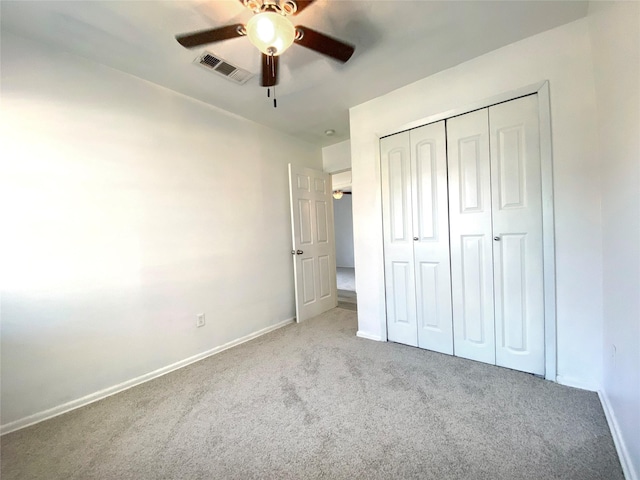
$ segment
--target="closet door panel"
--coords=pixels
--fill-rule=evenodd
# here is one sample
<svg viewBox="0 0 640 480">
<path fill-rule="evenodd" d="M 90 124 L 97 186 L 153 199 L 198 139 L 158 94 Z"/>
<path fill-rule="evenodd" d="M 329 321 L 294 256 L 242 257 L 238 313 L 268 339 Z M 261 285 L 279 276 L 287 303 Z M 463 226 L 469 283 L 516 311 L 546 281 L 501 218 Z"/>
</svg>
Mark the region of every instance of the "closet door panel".
<svg viewBox="0 0 640 480">
<path fill-rule="evenodd" d="M 453 355 L 453 341 L 449 250 L 448 197 L 445 122 L 441 121 L 410 131 L 413 203 L 412 204 L 414 235 L 414 253 L 416 284 L 418 347 Z"/>
<path fill-rule="evenodd" d="M 485 279 L 486 274 L 485 270 L 486 262 L 485 256 L 487 239 L 485 235 L 460 235 L 460 256 L 461 290 L 459 294 L 461 305 L 461 316 L 460 320 L 461 328 L 458 335 L 465 341 L 480 347 L 486 344 L 487 333 L 491 333 L 492 329 L 486 328 L 485 316 L 488 312 L 485 307 L 486 301 L 484 297 Z"/>
<path fill-rule="evenodd" d="M 386 305 L 387 309 L 387 324 L 388 340 L 414 346 L 418 346 L 415 282 L 415 271 L 413 249 L 412 184 L 411 180 L 410 137 L 409 131 L 398 134 L 380 140 L 382 191 Z"/>
<path fill-rule="evenodd" d="M 491 149 L 491 164 L 493 191 L 493 234 L 496 239 L 493 243 L 495 264 L 494 273 L 496 337 L 496 361 L 498 365 L 537 374 L 544 375 L 544 317 L 541 183 L 537 97 L 533 95 L 494 106 L 489 108 Z"/>
<path fill-rule="evenodd" d="M 447 120 L 449 199 L 452 297 L 453 303 L 453 330 L 455 355 L 495 365 L 495 349 L 493 271 L 491 200 L 491 180 L 489 148 L 488 108 Z"/>
</svg>

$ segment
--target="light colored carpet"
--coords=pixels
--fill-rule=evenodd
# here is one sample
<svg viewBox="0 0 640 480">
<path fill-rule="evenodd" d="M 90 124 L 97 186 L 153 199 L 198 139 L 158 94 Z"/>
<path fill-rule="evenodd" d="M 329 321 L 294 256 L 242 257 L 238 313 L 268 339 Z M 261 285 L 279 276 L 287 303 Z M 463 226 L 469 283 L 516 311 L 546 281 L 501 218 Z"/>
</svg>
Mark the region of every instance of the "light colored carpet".
<svg viewBox="0 0 640 480">
<path fill-rule="evenodd" d="M 356 292 L 355 283 L 355 269 L 352 267 L 336 267 L 337 283 L 337 289 L 341 290 L 351 291 Z"/>
<path fill-rule="evenodd" d="M 369 341 L 355 337 L 356 313 L 338 308 L 305 323 L 287 327 L 117 395 L 2 438 L 1 479 L 439 479 L 505 479 L 622 480 L 623 475 L 597 394 L 568 388 L 526 374 L 401 345 Z"/>
</svg>

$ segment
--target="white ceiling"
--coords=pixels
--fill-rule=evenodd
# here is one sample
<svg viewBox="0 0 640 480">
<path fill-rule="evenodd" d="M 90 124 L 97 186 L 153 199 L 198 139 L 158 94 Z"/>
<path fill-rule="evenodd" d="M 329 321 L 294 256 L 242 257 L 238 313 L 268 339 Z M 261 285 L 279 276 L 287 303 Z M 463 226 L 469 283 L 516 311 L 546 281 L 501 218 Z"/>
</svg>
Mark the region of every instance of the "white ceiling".
<svg viewBox="0 0 640 480">
<path fill-rule="evenodd" d="M 1 1 L 1 28 L 54 45 L 71 52 L 147 80 L 321 146 L 329 145 L 349 138 L 349 108 L 422 78 L 518 40 L 587 15 L 587 3 L 580 1 L 354 1 L 318 0 L 294 18 L 294 24 L 304 25 L 356 45 L 354 56 L 344 65 L 294 44 L 281 58 L 280 82 L 277 88 L 278 108 L 274 109 L 259 84 L 259 75 L 241 86 L 194 65 L 193 61 L 205 48 L 235 65 L 259 74 L 261 55 L 244 37 L 189 50 L 182 47 L 173 39 L 176 34 L 234 23 L 245 23 L 253 15 L 236 0 L 212 1 L 198 0 L 176 1 Z M 324 135 L 326 129 L 334 129 L 337 133 L 330 138 Z"/>
</svg>

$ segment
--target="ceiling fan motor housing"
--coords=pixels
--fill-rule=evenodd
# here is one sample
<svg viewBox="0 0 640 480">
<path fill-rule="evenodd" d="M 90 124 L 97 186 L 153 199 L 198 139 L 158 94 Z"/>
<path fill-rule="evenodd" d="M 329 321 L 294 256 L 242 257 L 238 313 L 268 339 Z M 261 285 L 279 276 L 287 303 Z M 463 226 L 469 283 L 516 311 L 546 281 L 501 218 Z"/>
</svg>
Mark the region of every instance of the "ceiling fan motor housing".
<svg viewBox="0 0 640 480">
<path fill-rule="evenodd" d="M 274 12 L 285 16 L 290 15 L 294 15 L 298 9 L 296 2 L 292 0 L 243 0 L 245 6 L 255 13 L 266 12 Z"/>
</svg>

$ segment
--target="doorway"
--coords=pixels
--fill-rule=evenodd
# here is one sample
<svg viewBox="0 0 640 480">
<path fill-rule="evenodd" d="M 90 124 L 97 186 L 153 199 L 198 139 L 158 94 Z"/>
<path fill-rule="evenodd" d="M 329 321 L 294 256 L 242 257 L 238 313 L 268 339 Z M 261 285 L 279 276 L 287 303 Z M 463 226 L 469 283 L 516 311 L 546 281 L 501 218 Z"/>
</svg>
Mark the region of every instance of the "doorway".
<svg viewBox="0 0 640 480">
<path fill-rule="evenodd" d="M 353 228 L 351 170 L 332 175 L 334 218 L 334 226 L 336 250 L 336 278 L 338 301 L 339 307 L 351 310 L 357 310 L 357 297 L 355 283 L 355 274 Z"/>
</svg>

